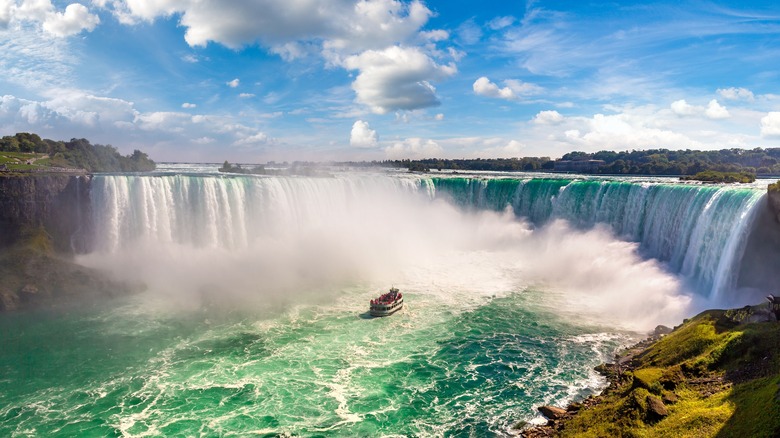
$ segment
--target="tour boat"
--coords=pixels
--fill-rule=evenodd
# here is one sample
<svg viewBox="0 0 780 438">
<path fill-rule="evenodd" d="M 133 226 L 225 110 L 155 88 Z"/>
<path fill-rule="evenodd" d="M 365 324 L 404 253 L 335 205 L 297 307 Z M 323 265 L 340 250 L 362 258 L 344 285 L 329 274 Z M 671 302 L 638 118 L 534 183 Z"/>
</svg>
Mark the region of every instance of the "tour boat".
<svg viewBox="0 0 780 438">
<path fill-rule="evenodd" d="M 393 287 L 390 291 L 370 301 L 370 315 L 380 317 L 392 315 L 403 307 L 403 296 L 398 289 Z"/>
</svg>

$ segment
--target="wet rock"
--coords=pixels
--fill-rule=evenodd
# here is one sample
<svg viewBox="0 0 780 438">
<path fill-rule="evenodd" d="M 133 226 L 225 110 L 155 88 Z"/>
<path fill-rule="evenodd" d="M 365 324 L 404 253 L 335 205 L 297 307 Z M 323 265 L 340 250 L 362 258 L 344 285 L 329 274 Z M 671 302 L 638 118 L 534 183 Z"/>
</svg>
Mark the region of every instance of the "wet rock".
<svg viewBox="0 0 780 438">
<path fill-rule="evenodd" d="M 538 407 L 538 409 L 542 415 L 551 420 L 558 420 L 562 418 L 567 414 L 566 410 L 561 408 L 547 405 Z"/>
</svg>

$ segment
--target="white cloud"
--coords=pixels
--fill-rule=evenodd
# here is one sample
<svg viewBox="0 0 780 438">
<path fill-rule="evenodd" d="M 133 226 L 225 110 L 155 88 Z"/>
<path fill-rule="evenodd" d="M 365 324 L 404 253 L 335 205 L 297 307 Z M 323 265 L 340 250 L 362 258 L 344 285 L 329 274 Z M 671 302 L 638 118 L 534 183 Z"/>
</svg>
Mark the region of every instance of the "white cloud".
<svg viewBox="0 0 780 438">
<path fill-rule="evenodd" d="M 745 88 L 739 88 L 731 87 L 724 89 L 718 89 L 717 91 L 724 99 L 733 100 L 739 100 L 754 101 L 755 99 L 753 92 Z"/>
<path fill-rule="evenodd" d="M 182 108 L 187 109 L 195 108 L 198 106 L 195 104 L 186 102 L 181 105 Z"/>
<path fill-rule="evenodd" d="M 377 134 L 375 130 L 370 129 L 369 125 L 366 121 L 358 120 L 353 124 L 350 136 L 350 144 L 352 147 L 363 148 L 372 148 L 377 146 Z"/>
<path fill-rule="evenodd" d="M 357 95 L 357 101 L 370 107 L 373 112 L 381 114 L 397 110 L 413 110 L 439 105 L 433 85 L 429 82 L 444 79 L 456 73 L 457 69 L 454 64 L 440 65 L 435 62 L 418 48 L 393 46 L 380 51 L 371 50 L 346 58 L 344 64 L 347 69 L 360 71 L 352 86 Z"/>
<path fill-rule="evenodd" d="M 767 115 L 761 118 L 761 137 L 780 137 L 780 112 L 768 112 Z"/>
<path fill-rule="evenodd" d="M 165 0 L 153 2 L 148 0 L 114 0 L 109 5 L 120 21 L 127 23 L 152 20 L 179 14 L 179 24 L 185 28 L 185 39 L 190 46 L 204 46 L 209 42 L 215 42 L 234 48 L 257 42 L 272 48 L 284 56 L 295 56 L 298 48 L 284 45 L 297 41 L 319 41 L 328 52 L 353 53 L 368 49 L 378 49 L 414 38 L 417 32 L 433 14 L 424 4 L 417 0 L 407 3 L 395 0 L 261 0 L 246 2 L 231 1 L 229 5 L 219 0 Z"/>
<path fill-rule="evenodd" d="M 240 93 L 239 96 L 241 98 L 250 98 L 255 97 L 255 94 L 249 93 Z"/>
<path fill-rule="evenodd" d="M 59 12 L 49 0 L 24 0 L 18 5 L 16 1 L 2 0 L 0 4 L 0 27 L 5 27 L 14 22 L 26 22 L 40 25 L 43 30 L 49 34 L 58 37 L 68 37 L 85 31 L 92 31 L 100 22 L 99 16 L 91 13 L 87 7 L 78 3 L 73 3 L 66 6 L 64 12 Z"/>
<path fill-rule="evenodd" d="M 505 87 L 501 88 L 484 76 L 476 80 L 472 87 L 475 94 L 484 96 L 509 100 L 517 100 L 524 96 L 536 94 L 542 91 L 542 88 L 534 84 L 522 82 L 522 81 L 511 79 L 504 81 Z"/>
<path fill-rule="evenodd" d="M 716 99 L 712 99 L 709 103 L 705 111 L 706 116 L 711 119 L 722 119 L 731 117 L 728 110 L 723 106 L 718 103 Z"/>
<path fill-rule="evenodd" d="M 419 138 L 409 138 L 402 141 L 397 142 L 385 149 L 385 155 L 390 159 L 409 159 L 432 158 L 442 156 L 443 150 L 439 144 L 432 140 Z"/>
<path fill-rule="evenodd" d="M 64 13 L 55 12 L 49 15 L 42 25 L 44 30 L 53 35 L 63 37 L 78 34 L 84 30 L 91 31 L 100 23 L 99 17 L 89 12 L 88 8 L 78 3 L 74 3 L 67 6 Z"/>
<path fill-rule="evenodd" d="M 483 76 L 478 79 L 474 82 L 472 87 L 475 94 L 489 97 L 500 98 L 509 100 L 515 97 L 513 92 L 509 87 L 499 88 L 495 83 L 491 82 L 488 78 Z"/>
<path fill-rule="evenodd" d="M 264 145 L 268 143 L 270 139 L 266 134 L 262 132 L 258 132 L 258 133 L 248 136 L 241 138 L 233 143 L 236 145 L 249 146 Z"/>
<path fill-rule="evenodd" d="M 493 30 L 498 30 L 503 29 L 512 25 L 516 21 L 515 17 L 509 16 L 503 16 L 501 17 L 497 17 L 487 23 L 488 27 Z"/>
<path fill-rule="evenodd" d="M 683 99 L 675 101 L 671 104 L 671 108 L 674 113 L 680 116 L 689 116 L 693 115 L 698 111 L 695 107 L 689 104 Z"/>
<path fill-rule="evenodd" d="M 532 121 L 536 124 L 551 125 L 559 124 L 564 121 L 564 117 L 561 114 L 554 110 L 547 110 L 545 111 L 541 111 L 534 117 Z"/>
<path fill-rule="evenodd" d="M 420 32 L 420 37 L 424 40 L 433 42 L 444 41 L 449 38 L 449 32 L 442 30 L 438 29 L 436 30 L 428 31 L 424 31 Z"/>
<path fill-rule="evenodd" d="M 726 108 L 718 103 L 716 99 L 711 99 L 707 106 L 707 107 L 691 105 L 686 100 L 682 99 L 673 102 L 671 105 L 671 109 L 674 114 L 684 117 L 695 116 L 705 116 L 710 119 L 722 119 L 729 118 L 730 114 Z"/>
<path fill-rule="evenodd" d="M 434 118 L 435 120 L 440 121 L 444 120 L 445 116 L 443 113 L 439 113 L 434 116 Z"/>
<path fill-rule="evenodd" d="M 229 87 L 234 88 L 238 87 L 240 83 L 240 79 L 236 78 L 232 80 L 225 83 L 229 86 Z"/>
</svg>

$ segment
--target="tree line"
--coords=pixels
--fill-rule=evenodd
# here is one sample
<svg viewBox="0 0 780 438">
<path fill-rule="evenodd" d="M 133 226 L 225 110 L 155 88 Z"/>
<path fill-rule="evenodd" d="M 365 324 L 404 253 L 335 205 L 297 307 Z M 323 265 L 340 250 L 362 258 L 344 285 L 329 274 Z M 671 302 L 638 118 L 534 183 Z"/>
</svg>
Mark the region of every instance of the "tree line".
<svg viewBox="0 0 780 438">
<path fill-rule="evenodd" d="M 604 162 L 594 172 L 600 174 L 655 175 L 671 175 L 675 176 L 692 175 L 707 171 L 730 172 L 764 175 L 780 175 L 780 148 L 757 148 L 748 150 L 732 148 L 710 151 L 657 149 L 624 151 L 620 152 L 607 150 L 591 153 L 576 151 L 565 154 L 559 161 L 599 160 Z M 521 158 L 478 159 L 455 159 L 387 160 L 358 163 L 354 162 L 338 163 L 357 167 L 370 166 L 404 168 L 414 171 L 444 170 L 501 171 L 547 171 L 554 170 L 556 161 L 546 157 L 523 157 Z"/>
<path fill-rule="evenodd" d="M 600 151 L 595 153 L 571 152 L 564 155 L 561 160 L 601 160 L 605 162 L 598 169 L 598 173 L 607 174 L 681 175 L 694 175 L 700 172 L 708 171 L 729 172 L 744 172 L 761 175 L 773 175 L 780 174 L 780 148 L 756 148 L 748 150 L 744 149 L 731 148 L 711 151 L 654 149 L 638 151 Z"/>
<path fill-rule="evenodd" d="M 72 139 L 68 141 L 59 141 L 44 139 L 33 133 L 18 133 L 13 136 L 5 136 L 0 139 L 0 152 L 42 153 L 50 156 L 50 165 L 54 167 L 70 167 L 84 169 L 90 172 L 117 172 L 150 171 L 156 169 L 156 163 L 148 157 L 146 153 L 136 150 L 131 154 L 124 156 L 120 154 L 116 148 L 110 145 L 91 144 L 87 139 Z"/>
</svg>

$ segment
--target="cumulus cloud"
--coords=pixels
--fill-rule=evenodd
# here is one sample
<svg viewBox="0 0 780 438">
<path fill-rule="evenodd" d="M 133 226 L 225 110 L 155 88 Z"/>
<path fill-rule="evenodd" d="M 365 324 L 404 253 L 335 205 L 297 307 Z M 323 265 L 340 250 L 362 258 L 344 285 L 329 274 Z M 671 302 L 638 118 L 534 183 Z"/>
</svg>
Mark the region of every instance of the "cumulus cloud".
<svg viewBox="0 0 780 438">
<path fill-rule="evenodd" d="M 410 159 L 431 158 L 443 155 L 443 150 L 439 144 L 432 140 L 419 138 L 409 138 L 402 141 L 396 142 L 391 146 L 384 149 L 385 153 L 388 159 Z"/>
<path fill-rule="evenodd" d="M 195 108 L 198 106 L 195 104 L 186 102 L 181 105 L 182 108 L 187 109 Z"/>
<path fill-rule="evenodd" d="M 234 88 L 238 87 L 240 83 L 240 79 L 236 78 L 232 80 L 225 83 L 229 86 L 229 87 Z"/>
<path fill-rule="evenodd" d="M 739 100 L 754 101 L 755 99 L 753 92 L 745 88 L 739 88 L 731 87 L 724 89 L 718 89 L 717 91 L 724 99 L 733 100 Z"/>
<path fill-rule="evenodd" d="M 671 108 L 674 113 L 680 116 L 688 116 L 693 115 L 697 112 L 695 107 L 689 104 L 683 99 L 675 101 L 671 104 Z"/>
<path fill-rule="evenodd" d="M 472 87 L 474 92 L 479 95 L 507 99 L 511 99 L 515 97 L 511 89 L 507 87 L 500 89 L 495 83 L 491 82 L 488 78 L 483 76 L 478 79 L 474 82 Z"/>
<path fill-rule="evenodd" d="M 671 109 L 674 114 L 684 117 L 693 116 L 700 116 L 702 115 L 710 119 L 720 119 L 729 118 L 730 114 L 725 106 L 720 105 L 716 99 L 712 99 L 706 107 L 691 105 L 686 100 L 682 99 L 676 101 L 671 104 Z"/>
<path fill-rule="evenodd" d="M 504 81 L 505 87 L 501 88 L 486 77 L 482 76 L 474 82 L 472 87 L 475 94 L 484 96 L 509 100 L 515 100 L 525 96 L 539 93 L 542 87 L 529 83 L 525 83 L 521 81 L 512 79 Z"/>
<path fill-rule="evenodd" d="M 369 124 L 366 122 L 361 120 L 357 120 L 352 127 L 350 138 L 350 144 L 352 147 L 363 148 L 372 148 L 377 146 L 377 134 L 375 130 L 370 129 Z"/>
<path fill-rule="evenodd" d="M 99 16 L 89 13 L 88 8 L 78 3 L 74 3 L 67 6 L 64 13 L 53 12 L 47 17 L 42 26 L 45 31 L 53 35 L 63 37 L 77 34 L 85 30 L 92 31 L 100 22 Z"/>
<path fill-rule="evenodd" d="M 438 64 L 418 48 L 394 46 L 379 51 L 371 50 L 347 58 L 344 63 L 346 68 L 360 71 L 352 86 L 357 95 L 357 101 L 368 106 L 375 113 L 382 114 L 397 110 L 414 110 L 439 105 L 434 86 L 429 82 L 444 79 L 456 73 L 457 69 L 454 64 L 444 65 Z"/>
<path fill-rule="evenodd" d="M 761 137 L 780 137 L 780 112 L 768 112 L 767 115 L 761 118 Z"/>
<path fill-rule="evenodd" d="M 50 0 L 26 0 L 18 4 L 14 1 L 4 0 L 0 2 L 0 26 L 5 27 L 14 22 L 26 22 L 38 24 L 48 34 L 58 37 L 68 37 L 85 31 L 92 31 L 100 22 L 99 16 L 91 13 L 87 7 L 78 3 L 73 3 L 66 6 L 64 12 L 58 11 Z"/>
<path fill-rule="evenodd" d="M 284 46 L 296 41 L 320 41 L 328 52 L 353 52 L 384 47 L 413 38 L 433 14 L 424 4 L 416 0 L 408 3 L 397 0 L 278 0 L 232 1 L 227 5 L 222 0 L 168 0 L 153 2 L 140 0 L 114 0 L 105 2 L 121 22 L 127 24 L 180 14 L 179 24 L 185 28 L 185 41 L 192 46 L 204 46 L 211 41 L 233 48 L 258 42 L 268 47 L 276 48 L 284 56 L 296 56 L 300 47 Z"/>
<path fill-rule="evenodd" d="M 730 116 L 729 112 L 724 106 L 720 105 L 716 99 L 713 99 L 709 102 L 704 114 L 709 118 L 714 119 L 720 119 L 729 118 Z"/>
<path fill-rule="evenodd" d="M 534 124 L 548 125 L 552 125 L 559 124 L 564 121 L 564 117 L 561 114 L 554 110 L 548 110 L 544 111 L 540 111 L 532 120 Z"/>
</svg>

